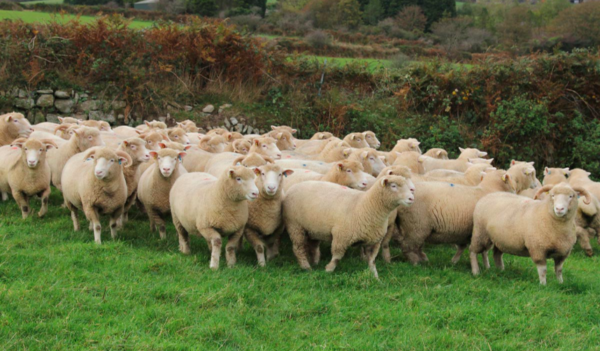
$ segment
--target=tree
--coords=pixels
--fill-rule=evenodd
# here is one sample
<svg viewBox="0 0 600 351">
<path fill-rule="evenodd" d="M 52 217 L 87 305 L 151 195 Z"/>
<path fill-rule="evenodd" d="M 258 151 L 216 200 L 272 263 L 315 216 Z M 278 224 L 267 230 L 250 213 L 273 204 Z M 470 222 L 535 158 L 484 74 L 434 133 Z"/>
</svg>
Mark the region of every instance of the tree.
<svg viewBox="0 0 600 351">
<path fill-rule="evenodd" d="M 365 5 L 363 14 L 363 18 L 366 24 L 375 25 L 383 18 L 384 10 L 380 0 L 370 0 L 366 7 Z"/>
<path fill-rule="evenodd" d="M 202 16 L 215 16 L 217 9 L 214 0 L 187 0 L 186 7 L 186 11 L 189 13 L 196 14 Z"/>
<path fill-rule="evenodd" d="M 533 14 L 526 6 L 515 6 L 508 10 L 504 19 L 497 27 L 497 33 L 502 43 L 507 46 L 521 46 L 526 43 L 529 42 L 533 34 Z"/>
<path fill-rule="evenodd" d="M 562 35 L 571 41 L 577 42 L 581 45 L 595 46 L 600 44 L 600 14 L 600 2 L 588 2 L 576 5 L 561 12 L 553 22 L 553 30 L 558 34 Z"/>
<path fill-rule="evenodd" d="M 337 7 L 337 22 L 342 25 L 352 29 L 357 28 L 361 23 L 361 18 L 360 3 L 356 0 L 340 0 Z"/>
<path fill-rule="evenodd" d="M 427 19 L 424 14 L 421 8 L 415 5 L 405 7 L 399 12 L 395 19 L 398 26 L 403 29 L 409 31 L 415 31 L 423 32 L 425 28 L 427 23 Z"/>
</svg>

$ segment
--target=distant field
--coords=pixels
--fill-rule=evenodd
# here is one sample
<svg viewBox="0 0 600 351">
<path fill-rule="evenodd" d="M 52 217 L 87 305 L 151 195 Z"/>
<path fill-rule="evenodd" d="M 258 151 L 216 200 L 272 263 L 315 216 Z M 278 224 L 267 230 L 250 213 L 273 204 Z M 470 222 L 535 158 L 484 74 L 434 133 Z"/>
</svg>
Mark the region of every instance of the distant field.
<svg viewBox="0 0 600 351">
<path fill-rule="evenodd" d="M 45 4 L 63 4 L 64 2 L 64 0 L 36 0 L 38 1 L 33 1 L 21 2 L 20 5 L 30 5 L 42 3 Z"/>
<path fill-rule="evenodd" d="M 357 63 L 367 65 L 369 69 L 373 71 L 379 69 L 390 66 L 390 61 L 384 59 L 362 58 L 350 58 L 330 57 L 311 55 L 303 55 L 302 58 L 309 60 L 317 61 L 324 65 L 326 59 L 327 61 L 327 65 L 344 66 L 350 63 Z"/>
<path fill-rule="evenodd" d="M 64 14 L 63 15 L 40 12 L 26 11 L 14 11 L 0 10 L 0 20 L 4 19 L 17 20 L 22 20 L 27 23 L 33 23 L 41 22 L 43 23 L 54 22 L 65 23 L 78 17 L 76 15 Z M 143 28 L 151 26 L 153 22 L 133 21 L 130 25 L 131 28 Z M 96 18 L 92 16 L 80 16 L 79 18 L 81 22 L 86 23 L 94 22 Z"/>
</svg>

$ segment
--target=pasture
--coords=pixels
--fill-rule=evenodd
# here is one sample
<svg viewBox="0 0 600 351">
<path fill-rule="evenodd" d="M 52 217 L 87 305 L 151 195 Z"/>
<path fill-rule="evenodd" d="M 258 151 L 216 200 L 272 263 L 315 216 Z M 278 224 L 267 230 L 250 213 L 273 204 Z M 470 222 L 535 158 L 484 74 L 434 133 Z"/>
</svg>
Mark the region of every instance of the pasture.
<svg viewBox="0 0 600 351">
<path fill-rule="evenodd" d="M 78 18 L 81 23 L 90 23 L 95 22 L 97 18 L 92 16 L 79 16 L 68 14 L 58 14 L 41 12 L 27 11 L 16 11 L 0 10 L 0 20 L 21 20 L 26 23 L 48 23 L 50 22 L 65 23 Z M 143 28 L 151 26 L 152 22 L 134 20 L 128 25 L 132 28 Z"/>
<path fill-rule="evenodd" d="M 506 271 L 501 273 L 493 267 L 477 278 L 471 276 L 467 254 L 455 267 L 450 264 L 453 247 L 426 247 L 431 262 L 416 268 L 406 262 L 397 246 L 392 247 L 393 264 L 377 261 L 381 280 L 374 279 L 355 249 L 350 250 L 332 275 L 323 270 L 330 256 L 327 248 L 323 248 L 323 260 L 313 272 L 300 271 L 288 240 L 284 238 L 281 256 L 268 263 L 266 268 L 257 268 L 255 252 L 246 244 L 238 256 L 237 266 L 213 272 L 208 268 L 209 252 L 203 240 L 192 238 L 192 256 L 180 255 L 174 227 L 169 222 L 166 241 L 160 241 L 157 233 L 149 233 L 147 217 L 135 210 L 116 241 L 111 240 L 104 221 L 103 245 L 96 245 L 84 221 L 81 232 L 73 232 L 68 210 L 60 207 L 62 196 L 53 190 L 49 212 L 42 221 L 35 215 L 24 221 L 13 199 L 0 205 L 0 349 L 7 350 L 123 349 L 128 350 L 210 350 L 387 349 L 409 350 L 452 349 L 504 350 L 547 349 L 590 350 L 600 345 L 600 280 L 598 255 L 588 259 L 577 246 L 566 262 L 564 273 L 565 283 L 560 286 L 554 278 L 549 260 L 548 286 L 539 286 L 535 265 L 528 259 L 505 255 Z M 39 201 L 33 201 L 33 210 L 39 209 Z"/>
</svg>

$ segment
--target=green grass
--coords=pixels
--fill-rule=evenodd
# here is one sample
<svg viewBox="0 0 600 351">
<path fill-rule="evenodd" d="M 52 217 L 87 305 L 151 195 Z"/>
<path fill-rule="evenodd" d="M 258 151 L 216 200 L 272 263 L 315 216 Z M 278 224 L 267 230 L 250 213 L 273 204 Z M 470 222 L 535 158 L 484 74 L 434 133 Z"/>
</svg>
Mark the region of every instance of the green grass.
<svg viewBox="0 0 600 351">
<path fill-rule="evenodd" d="M 465 2 L 461 2 L 457 1 L 456 4 L 456 8 L 457 10 L 462 8 L 465 4 Z"/>
<path fill-rule="evenodd" d="M 288 238 L 284 239 L 281 256 L 268 263 L 265 269 L 257 268 L 255 254 L 247 245 L 238 255 L 238 264 L 232 269 L 222 267 L 215 273 L 208 268 L 209 254 L 205 242 L 193 238 L 191 256 L 180 255 L 173 225 L 168 225 L 168 240 L 160 241 L 157 233 L 149 233 L 147 218 L 135 211 L 116 241 L 111 240 L 104 222 L 103 245 L 95 245 L 90 231 L 73 232 L 68 210 L 60 208 L 61 196 L 54 190 L 47 218 L 22 220 L 14 200 L 0 204 L 0 350 L 11 350 L 305 350 L 309 349 L 398 350 L 462 349 L 469 350 L 530 350 L 534 349 L 591 350 L 600 346 L 600 278 L 598 257 L 586 258 L 578 247 L 565 263 L 565 284 L 559 285 L 550 273 L 547 286 L 539 286 L 535 265 L 527 258 L 506 257 L 506 271 L 500 272 L 493 268 L 476 278 L 472 277 L 466 256 L 455 266 L 449 264 L 454 249 L 442 246 L 425 248 L 431 262 L 415 268 L 404 260 L 397 247 L 393 247 L 394 263 L 378 262 L 381 281 L 374 280 L 355 248 L 349 250 L 333 275 L 323 271 L 329 255 L 327 247 L 323 247 L 323 262 L 312 272 L 301 272 L 293 256 Z M 33 209 L 39 210 L 39 201 L 33 201 Z"/>
<path fill-rule="evenodd" d="M 38 4 L 63 4 L 64 2 L 64 0 L 35 0 L 37 1 L 33 1 L 21 2 L 20 5 L 25 5 L 25 6 L 29 5 Z"/>
<path fill-rule="evenodd" d="M 322 64 L 327 60 L 327 65 L 339 66 L 343 67 L 350 63 L 366 65 L 369 70 L 374 71 L 386 67 L 390 66 L 390 61 L 384 59 L 362 58 L 351 58 L 331 57 L 312 55 L 302 55 L 301 58 L 313 61 L 317 61 Z"/>
<path fill-rule="evenodd" d="M 53 22 L 64 23 L 76 18 L 78 16 L 67 14 L 64 15 L 30 11 L 16 11 L 0 10 L 0 20 L 6 19 L 15 20 L 22 20 L 27 23 L 44 23 Z M 151 26 L 153 22 L 137 21 L 132 21 L 130 25 L 131 28 L 143 28 Z M 95 21 L 97 17 L 89 16 L 80 16 L 79 18 L 82 23 L 91 23 Z"/>
</svg>

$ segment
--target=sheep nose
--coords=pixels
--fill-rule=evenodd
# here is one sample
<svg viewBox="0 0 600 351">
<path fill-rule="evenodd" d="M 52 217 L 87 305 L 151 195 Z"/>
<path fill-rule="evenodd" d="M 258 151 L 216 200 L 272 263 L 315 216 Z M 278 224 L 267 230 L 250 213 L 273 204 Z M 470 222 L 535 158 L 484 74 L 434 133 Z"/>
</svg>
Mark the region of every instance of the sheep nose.
<svg viewBox="0 0 600 351">
<path fill-rule="evenodd" d="M 96 173 L 95 171 L 96 175 L 100 175 L 104 172 L 100 171 L 96 171 Z"/>
<path fill-rule="evenodd" d="M 273 191 L 275 190 L 275 186 L 268 186 L 268 188 L 267 186 L 268 190 Z"/>
<path fill-rule="evenodd" d="M 364 187 L 366 187 L 367 186 L 367 182 L 365 181 L 364 181 L 360 184 Z"/>
<path fill-rule="evenodd" d="M 278 159 L 281 158 L 282 154 L 277 154 L 277 156 L 276 156 Z"/>
<path fill-rule="evenodd" d="M 407 199 L 411 202 L 414 201 L 414 197 L 410 196 L 412 197 L 410 197 Z"/>
<path fill-rule="evenodd" d="M 415 192 L 415 188 L 410 188 L 410 190 L 413 194 Z"/>
<path fill-rule="evenodd" d="M 556 208 L 557 211 L 560 212 L 564 211 L 564 207 L 562 208 Z"/>
<path fill-rule="evenodd" d="M 163 171 L 168 172 L 172 169 L 169 168 L 163 168 Z"/>
<path fill-rule="evenodd" d="M 253 192 L 251 193 L 252 197 L 258 197 L 258 193 L 257 192 Z"/>
</svg>

